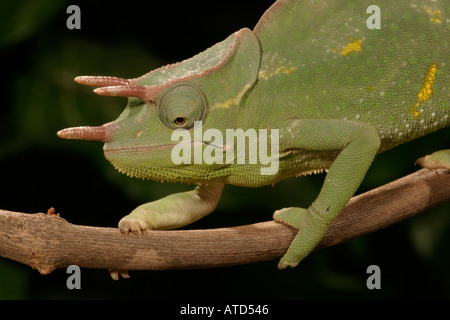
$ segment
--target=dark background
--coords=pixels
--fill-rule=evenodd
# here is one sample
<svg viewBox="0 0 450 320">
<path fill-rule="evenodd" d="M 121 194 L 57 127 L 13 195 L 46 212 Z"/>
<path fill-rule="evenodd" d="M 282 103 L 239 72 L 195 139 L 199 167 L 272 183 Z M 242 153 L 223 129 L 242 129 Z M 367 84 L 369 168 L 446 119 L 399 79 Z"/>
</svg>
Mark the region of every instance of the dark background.
<svg viewBox="0 0 450 320">
<path fill-rule="evenodd" d="M 0 54 L 2 83 L 0 115 L 0 209 L 28 212 L 46 212 L 51 206 L 72 224 L 115 227 L 120 218 L 140 204 L 192 187 L 131 179 L 116 172 L 103 156 L 101 143 L 96 142 L 70 141 L 58 139 L 55 132 L 65 127 L 87 125 L 100 125 L 118 118 L 127 101 L 123 98 L 99 97 L 91 92 L 92 88 L 77 85 L 72 79 L 78 75 L 112 75 L 125 78 L 137 77 L 159 66 L 189 58 L 218 42 L 243 27 L 252 28 L 273 1 L 182 2 L 160 1 L 3 1 L 0 5 Z M 450 206 L 447 205 L 381 231 L 314 253 L 293 270 L 277 271 L 277 261 L 233 267 L 204 270 L 158 271 L 130 271 L 131 279 L 113 282 L 106 270 L 81 269 L 81 290 L 68 290 L 66 286 L 66 270 L 58 270 L 45 277 L 29 267 L 0 257 L 0 299 L 87 299 L 130 298 L 153 299 L 232 298 L 274 299 L 417 298 L 450 298 Z M 317 194 L 324 175 L 287 179 L 273 187 L 254 189 L 226 186 L 217 211 L 188 228 L 210 228 L 232 226 L 270 220 L 274 210 L 289 206 L 308 206 Z M 419 157 L 446 146 L 450 130 L 446 129 L 402 146 L 378 156 L 359 191 L 366 191 L 415 171 L 414 161 Z M 368 290 L 366 286 L 366 268 L 373 263 L 381 268 L 381 290 Z M 66 7 L 75 3 L 81 8 L 81 30 L 68 30 Z"/>
</svg>

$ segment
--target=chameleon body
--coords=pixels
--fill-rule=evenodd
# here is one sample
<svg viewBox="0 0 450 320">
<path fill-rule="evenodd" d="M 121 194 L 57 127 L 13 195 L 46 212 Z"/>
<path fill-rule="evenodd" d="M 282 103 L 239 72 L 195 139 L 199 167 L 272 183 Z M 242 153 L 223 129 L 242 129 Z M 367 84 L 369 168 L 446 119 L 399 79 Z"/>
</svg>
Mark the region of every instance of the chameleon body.
<svg viewBox="0 0 450 320">
<path fill-rule="evenodd" d="M 293 267 L 309 254 L 358 188 L 376 154 L 449 125 L 450 105 L 449 51 L 450 47 L 449 0 L 377 1 L 379 27 L 371 28 L 369 22 L 377 18 L 369 0 L 348 1 L 295 0 L 275 2 L 264 14 L 253 30 L 243 28 L 204 52 L 182 62 L 157 69 L 135 79 L 89 76 L 76 77 L 78 83 L 100 87 L 94 91 L 101 95 L 129 97 L 127 107 L 117 120 L 98 127 L 79 127 L 62 130 L 58 134 L 62 138 L 104 141 L 105 156 L 118 170 L 131 176 L 166 181 L 198 184 L 195 190 L 171 195 L 156 201 L 141 205 L 119 222 L 119 228 L 124 231 L 138 231 L 144 229 L 170 229 L 184 226 L 199 219 L 215 209 L 225 183 L 252 188 L 272 184 L 291 176 L 328 171 L 319 195 L 309 208 L 286 208 L 274 212 L 274 219 L 299 229 L 289 249 L 279 263 L 279 268 Z M 171 137 L 176 130 L 192 137 L 186 143 L 195 148 L 221 156 L 234 147 L 222 140 L 195 140 L 195 128 L 200 122 L 203 130 L 214 129 L 226 135 L 228 129 L 278 130 L 278 149 L 267 146 L 271 159 L 278 159 L 278 169 L 274 174 L 262 175 L 260 169 L 267 166 L 260 163 L 239 163 L 239 154 L 221 163 L 196 163 L 193 153 L 191 163 L 175 164 L 171 157 L 173 148 L 181 143 Z M 450 168 L 450 150 L 442 150 L 418 161 L 428 168 Z"/>
</svg>

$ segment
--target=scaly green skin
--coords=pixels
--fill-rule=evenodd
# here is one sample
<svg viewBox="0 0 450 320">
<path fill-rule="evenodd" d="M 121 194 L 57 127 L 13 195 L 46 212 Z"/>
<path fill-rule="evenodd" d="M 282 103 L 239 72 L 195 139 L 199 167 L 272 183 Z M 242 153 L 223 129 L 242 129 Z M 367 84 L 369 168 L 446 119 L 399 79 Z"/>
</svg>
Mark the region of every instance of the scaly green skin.
<svg viewBox="0 0 450 320">
<path fill-rule="evenodd" d="M 365 12 L 372 1 L 305 1 L 277 1 L 263 16 L 253 31 L 242 29 L 206 51 L 186 61 L 155 70 L 139 78 L 129 80 L 109 77 L 80 77 L 76 79 L 80 83 L 98 86 L 97 93 L 130 97 L 127 108 L 117 120 L 100 127 L 86 127 L 65 129 L 58 134 L 65 138 L 105 141 L 105 155 L 117 169 L 131 176 L 160 180 L 200 184 L 195 190 L 171 196 L 140 206 L 118 223 L 121 230 L 128 231 L 147 229 L 171 229 L 189 224 L 214 210 L 225 184 L 256 187 L 277 182 L 290 176 L 329 170 L 319 195 L 309 208 L 285 208 L 274 213 L 274 219 L 298 228 L 299 232 L 279 264 L 280 268 L 297 265 L 315 246 L 359 186 L 376 154 L 449 125 L 450 103 L 449 95 L 450 7 L 447 0 L 377 1 L 381 15 L 381 29 L 368 29 L 365 21 L 372 15 Z M 171 159 L 171 151 L 178 142 L 170 139 L 175 128 L 186 128 L 193 135 L 193 120 L 202 120 L 203 132 L 214 127 L 226 135 L 226 129 L 279 129 L 279 171 L 273 175 L 260 175 L 260 164 L 174 164 Z M 430 168 L 450 168 L 450 150 L 444 150 L 419 160 L 420 164 Z M 218 144 L 217 153 L 227 146 Z M 209 145 L 201 143 L 203 150 Z"/>
</svg>

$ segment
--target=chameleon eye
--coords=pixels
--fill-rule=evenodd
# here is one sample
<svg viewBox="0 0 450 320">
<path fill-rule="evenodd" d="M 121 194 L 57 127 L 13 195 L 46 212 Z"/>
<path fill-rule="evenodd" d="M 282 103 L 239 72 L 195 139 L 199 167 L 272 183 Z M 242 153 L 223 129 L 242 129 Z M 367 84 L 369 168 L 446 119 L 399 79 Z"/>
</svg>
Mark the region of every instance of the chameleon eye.
<svg viewBox="0 0 450 320">
<path fill-rule="evenodd" d="M 194 125 L 194 121 L 201 121 L 204 117 L 206 110 L 206 105 L 204 97 L 201 91 L 197 88 L 189 84 L 180 84 L 171 88 L 163 94 L 159 102 L 159 116 L 161 121 L 168 127 L 172 129 L 176 129 L 180 128 L 187 129 L 191 129 Z"/>
<path fill-rule="evenodd" d="M 186 122 L 186 118 L 184 117 L 177 117 L 174 121 L 175 125 L 179 127 L 183 126 Z"/>
</svg>

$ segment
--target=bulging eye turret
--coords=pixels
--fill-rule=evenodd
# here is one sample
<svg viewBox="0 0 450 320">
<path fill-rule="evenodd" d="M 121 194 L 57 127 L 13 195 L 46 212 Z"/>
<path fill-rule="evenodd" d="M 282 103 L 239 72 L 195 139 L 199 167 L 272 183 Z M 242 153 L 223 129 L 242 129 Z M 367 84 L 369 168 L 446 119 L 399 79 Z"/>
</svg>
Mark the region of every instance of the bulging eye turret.
<svg viewBox="0 0 450 320">
<path fill-rule="evenodd" d="M 181 128 L 189 130 L 189 129 L 193 128 L 195 121 L 201 121 L 204 119 L 206 112 L 206 102 L 203 94 L 200 89 L 190 84 L 179 84 L 164 92 L 158 104 L 159 117 L 163 124 L 172 129 L 177 129 Z"/>
</svg>

